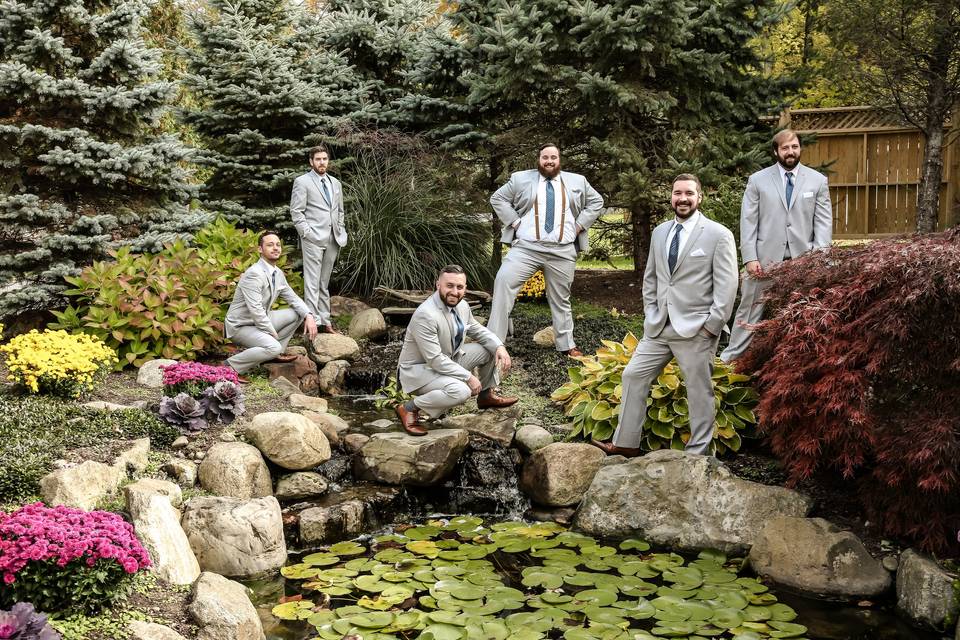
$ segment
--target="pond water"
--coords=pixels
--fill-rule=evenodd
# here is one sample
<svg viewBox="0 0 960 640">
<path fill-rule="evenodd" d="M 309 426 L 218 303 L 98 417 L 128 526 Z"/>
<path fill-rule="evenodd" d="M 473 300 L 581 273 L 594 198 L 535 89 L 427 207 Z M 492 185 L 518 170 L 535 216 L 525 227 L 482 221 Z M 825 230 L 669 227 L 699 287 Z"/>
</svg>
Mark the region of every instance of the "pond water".
<svg viewBox="0 0 960 640">
<path fill-rule="evenodd" d="M 741 570 L 741 560 L 710 551 L 691 557 L 651 550 L 642 540 L 599 541 L 550 523 L 487 520 L 474 516 L 429 519 L 417 526 L 401 525 L 394 529 L 291 557 L 282 578 L 251 583 L 268 640 L 340 639 L 353 633 L 366 640 L 411 639 L 430 640 L 483 639 L 535 640 L 539 638 L 649 640 L 657 637 L 766 639 L 771 638 L 922 640 L 938 638 L 907 626 L 882 607 L 864 608 L 821 602 L 771 590 Z M 279 606 L 282 597 L 298 597 Z"/>
</svg>

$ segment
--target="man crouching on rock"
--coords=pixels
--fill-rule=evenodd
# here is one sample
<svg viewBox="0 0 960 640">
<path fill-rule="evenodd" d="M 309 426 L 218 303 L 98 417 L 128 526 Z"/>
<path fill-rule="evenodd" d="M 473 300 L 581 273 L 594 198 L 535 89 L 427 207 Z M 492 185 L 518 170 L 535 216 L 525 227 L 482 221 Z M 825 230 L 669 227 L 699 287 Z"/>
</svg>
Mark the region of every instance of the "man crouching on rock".
<svg viewBox="0 0 960 640">
<path fill-rule="evenodd" d="M 517 397 L 500 397 L 496 390 L 501 370 L 505 374 L 511 366 L 511 359 L 501 340 L 489 330 L 476 321 L 467 302 L 463 300 L 467 287 L 466 274 L 460 265 L 447 265 L 441 271 L 436 283 L 437 291 L 417 308 L 410 320 L 399 359 L 398 375 L 403 392 L 417 395 L 414 399 L 397 406 L 396 410 L 405 431 L 410 435 L 423 436 L 428 432 L 421 423 L 421 412 L 430 418 L 435 418 L 476 395 L 479 409 L 508 407 L 517 402 Z M 472 338 L 473 343 L 463 344 L 466 337 Z M 478 376 L 471 373 L 478 366 Z"/>
</svg>

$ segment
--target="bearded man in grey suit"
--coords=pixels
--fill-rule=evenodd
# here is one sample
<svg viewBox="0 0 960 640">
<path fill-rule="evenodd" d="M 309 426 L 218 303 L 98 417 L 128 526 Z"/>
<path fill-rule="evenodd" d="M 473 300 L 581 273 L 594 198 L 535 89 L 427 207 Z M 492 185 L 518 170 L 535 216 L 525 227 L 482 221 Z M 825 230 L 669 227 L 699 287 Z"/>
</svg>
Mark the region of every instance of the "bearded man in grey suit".
<svg viewBox="0 0 960 640">
<path fill-rule="evenodd" d="M 438 276 L 435 293 L 417 308 L 408 325 L 399 359 L 398 376 L 403 392 L 417 394 L 414 399 L 397 406 L 396 411 L 406 432 L 417 437 L 427 434 L 419 414 L 434 418 L 476 396 L 478 408 L 501 408 L 514 404 L 518 398 L 499 396 L 496 391 L 500 371 L 509 371 L 511 359 L 501 340 L 488 329 L 476 321 L 467 302 L 463 300 L 466 290 L 466 275 L 460 265 L 446 265 Z M 471 372 L 478 366 L 477 376 Z M 464 343 L 469 336 L 473 343 Z"/>
<path fill-rule="evenodd" d="M 311 170 L 295 179 L 291 199 L 290 210 L 293 223 L 299 235 L 303 259 L 304 295 L 307 304 L 323 331 L 330 333 L 339 333 L 334 329 L 331 318 L 329 282 L 339 251 L 347 242 L 347 233 L 345 228 L 342 184 L 327 172 L 330 161 L 329 152 L 325 146 L 319 145 L 310 149 L 309 156 Z"/>
<path fill-rule="evenodd" d="M 311 339 L 317 335 L 317 328 L 313 315 L 301 298 L 289 286 L 283 273 L 276 265 L 282 253 L 281 241 L 277 234 L 271 231 L 264 231 L 258 237 L 258 251 L 261 258 L 242 274 L 224 322 L 225 337 L 246 349 L 230 357 L 227 362 L 239 375 L 266 361 L 273 360 L 284 362 L 293 360 L 297 357 L 283 355 L 288 343 L 298 327 L 303 323 L 306 335 Z M 273 305 L 279 297 L 291 305 L 285 309 L 272 310 Z"/>
<path fill-rule="evenodd" d="M 733 235 L 726 227 L 705 217 L 698 209 L 703 194 L 698 177 L 683 173 L 674 180 L 671 199 L 676 218 L 663 223 L 654 229 L 643 280 L 644 334 L 622 374 L 622 387 L 619 422 L 611 443 L 593 441 L 595 445 L 611 455 L 638 456 L 647 409 L 647 397 L 653 382 L 672 358 L 676 358 L 686 382 L 691 433 L 685 451 L 708 455 L 714 434 L 715 404 L 712 377 L 714 358 L 719 337 L 732 313 L 738 285 L 736 250 Z"/>
<path fill-rule="evenodd" d="M 570 293 L 574 277 L 577 253 L 588 248 L 588 229 L 600 215 L 604 200 L 582 175 L 561 171 L 560 153 L 556 143 L 542 145 L 538 152 L 538 169 L 513 173 L 509 181 L 491 196 L 490 202 L 503 227 L 501 242 L 512 245 L 496 276 L 488 328 L 502 340 L 506 338 L 511 311 L 520 288 L 538 269 L 544 272 L 547 297 L 551 311 L 556 349 L 573 357 L 583 355 L 576 347 L 573 335 L 574 326 L 570 302 Z"/>
<path fill-rule="evenodd" d="M 762 318 L 764 307 L 761 297 L 771 283 L 765 274 L 766 269 L 815 249 L 826 249 L 831 245 L 833 222 L 831 200 L 826 176 L 799 163 L 802 150 L 798 136 L 792 130 L 782 130 L 773 139 L 773 150 L 778 162 L 750 176 L 742 202 L 741 215 L 741 253 L 745 271 L 740 304 L 736 312 L 729 346 L 720 354 L 723 362 L 730 362 L 740 357 L 749 347 L 753 334 L 747 326 L 759 322 Z"/>
</svg>

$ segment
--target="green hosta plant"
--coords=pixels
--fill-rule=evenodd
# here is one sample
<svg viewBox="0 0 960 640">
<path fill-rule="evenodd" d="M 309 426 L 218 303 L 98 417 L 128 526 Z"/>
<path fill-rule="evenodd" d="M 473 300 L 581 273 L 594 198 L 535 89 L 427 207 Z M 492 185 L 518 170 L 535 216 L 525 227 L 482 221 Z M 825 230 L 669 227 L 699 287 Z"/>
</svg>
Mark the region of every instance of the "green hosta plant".
<svg viewBox="0 0 960 640">
<path fill-rule="evenodd" d="M 622 373 L 639 341 L 631 332 L 620 342 L 602 340 L 603 346 L 594 355 L 581 358 L 581 366 L 568 368 L 570 381 L 554 391 L 551 398 L 564 405 L 566 415 L 573 419 L 574 427 L 568 439 L 575 438 L 605 440 L 611 437 L 618 425 L 618 412 L 622 391 Z M 647 417 L 640 446 L 647 451 L 665 448 L 683 449 L 690 435 L 686 390 L 679 367 L 671 360 L 652 387 L 650 396 L 647 400 Z M 749 386 L 750 376 L 736 374 L 731 367 L 717 359 L 714 365 L 713 378 L 717 410 L 712 448 L 716 453 L 740 450 L 742 438 L 752 436 L 757 421 L 752 408 L 758 403 L 758 394 Z"/>
<path fill-rule="evenodd" d="M 53 312 L 57 319 L 52 328 L 83 331 L 98 337 L 117 352 L 119 359 L 118 368 L 129 365 L 139 366 L 146 360 L 161 357 L 184 361 L 195 359 L 198 355 L 218 351 L 223 342 L 223 320 L 237 281 L 245 269 L 258 260 L 256 232 L 239 230 L 220 219 L 196 234 L 196 247 L 189 247 L 178 240 L 157 254 L 134 254 L 126 246 L 110 253 L 112 260 L 96 262 L 82 271 L 79 276 L 65 278 L 74 287 L 66 292 L 74 303 L 61 312 Z M 303 291 L 298 273 L 287 273 L 288 281 L 295 291 Z"/>
<path fill-rule="evenodd" d="M 374 402 L 378 409 L 392 408 L 404 403 L 415 396 L 404 392 L 396 376 L 390 376 L 386 384 L 375 391 L 375 395 L 380 397 Z"/>
</svg>

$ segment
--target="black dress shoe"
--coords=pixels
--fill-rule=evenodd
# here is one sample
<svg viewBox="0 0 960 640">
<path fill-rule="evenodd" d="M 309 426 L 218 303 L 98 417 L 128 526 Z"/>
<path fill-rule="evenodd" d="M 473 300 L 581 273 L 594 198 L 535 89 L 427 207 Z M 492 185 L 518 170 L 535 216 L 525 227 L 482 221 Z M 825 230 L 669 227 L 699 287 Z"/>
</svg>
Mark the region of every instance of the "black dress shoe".
<svg viewBox="0 0 960 640">
<path fill-rule="evenodd" d="M 423 436 L 427 434 L 427 430 L 422 425 L 420 421 L 419 411 L 415 409 L 412 411 L 408 411 L 403 404 L 398 404 L 395 409 L 402 426 L 406 433 L 413 436 Z"/>
<path fill-rule="evenodd" d="M 635 448 L 631 448 L 621 447 L 614 445 L 610 442 L 604 442 L 591 439 L 590 443 L 603 451 L 608 455 L 620 455 L 629 458 L 637 457 L 641 455 L 642 451 L 639 447 Z"/>
</svg>

